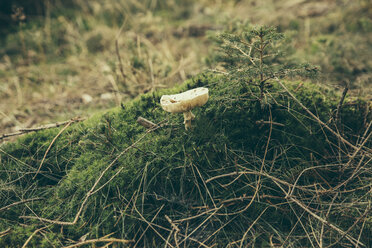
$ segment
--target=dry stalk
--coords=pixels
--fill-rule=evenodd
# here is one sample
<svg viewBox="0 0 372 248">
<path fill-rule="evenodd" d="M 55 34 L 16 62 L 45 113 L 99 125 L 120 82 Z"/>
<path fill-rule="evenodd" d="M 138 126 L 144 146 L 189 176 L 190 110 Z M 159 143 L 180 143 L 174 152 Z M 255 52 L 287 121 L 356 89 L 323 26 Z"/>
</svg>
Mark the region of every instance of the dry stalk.
<svg viewBox="0 0 372 248">
<path fill-rule="evenodd" d="M 198 168 L 192 163 L 191 162 L 191 166 L 193 166 L 196 170 L 199 176 L 202 181 L 207 193 L 209 196 L 212 202 L 214 207 L 217 208 L 217 207 L 212 196 L 212 195 L 209 190 L 206 184 L 206 182 L 202 176 Z"/>
<path fill-rule="evenodd" d="M 221 231 L 224 227 L 231 223 L 237 216 L 236 216 L 232 218 L 227 222 L 225 223 L 210 235 L 209 236 L 209 237 L 205 239 L 202 243 L 205 243 L 206 242 L 216 234 Z M 185 248 L 186 246 L 186 241 L 185 243 Z M 213 244 L 212 247 L 214 246 Z"/>
<path fill-rule="evenodd" d="M 134 246 L 133 246 L 134 248 L 137 247 L 137 246 L 139 242 L 145 234 L 150 226 L 151 225 L 148 225 L 145 230 L 144 230 Z M 164 208 L 165 204 L 163 204 L 158 210 L 156 214 L 154 216 L 151 221 L 151 223 L 155 220 L 163 208 Z"/>
<path fill-rule="evenodd" d="M 186 241 L 187 239 L 201 227 L 211 218 L 225 205 L 222 204 L 211 214 L 201 223 L 191 232 L 185 237 L 184 238 L 183 240 L 179 242 L 179 245 Z"/>
<path fill-rule="evenodd" d="M 199 217 L 209 213 L 217 210 L 217 208 L 213 208 L 215 209 L 210 209 L 206 211 L 196 215 L 189 217 L 177 220 L 173 220 L 173 222 L 183 222 L 191 220 Z"/>
<path fill-rule="evenodd" d="M 319 246 L 322 247 L 323 247 L 323 237 L 325 224 L 323 222 L 321 228 L 321 229 L 319 237 Z M 335 193 L 335 195 L 332 199 L 331 204 L 330 204 L 326 214 L 325 217 L 327 219 L 330 213 L 331 209 L 333 206 L 334 202 L 339 194 L 337 193 Z"/>
<path fill-rule="evenodd" d="M 337 232 L 350 241 L 356 247 L 360 245 L 362 246 L 366 246 L 363 243 L 351 236 L 346 232 L 342 230 L 328 221 L 319 216 L 313 212 L 311 210 L 298 200 L 295 197 L 289 196 L 289 200 L 290 199 L 316 219 L 320 221 L 322 223 L 326 225 Z"/>
<path fill-rule="evenodd" d="M 22 248 L 26 248 L 28 244 L 31 240 L 33 237 L 34 236 L 39 232 L 49 227 L 47 226 L 40 228 L 34 231 L 29 237 L 23 245 Z"/>
<path fill-rule="evenodd" d="M 44 154 L 43 158 L 33 178 L 34 180 L 38 174 L 39 173 L 46 158 L 46 157 L 50 150 L 52 146 L 60 135 L 70 126 L 72 122 L 71 121 L 67 123 L 59 132 L 53 139 L 49 146 L 48 147 L 45 153 Z"/>
<path fill-rule="evenodd" d="M 291 230 L 284 240 L 282 240 L 282 243 L 280 247 L 281 248 L 286 247 L 284 246 L 289 239 L 292 234 L 295 230 L 296 227 L 305 213 L 305 211 L 303 211 L 303 212 L 300 216 L 300 218 L 298 217 L 296 213 L 295 214 L 297 219 L 296 223 L 292 226 Z M 291 205 L 289 203 L 289 205 L 291 208 L 292 209 Z"/>
<path fill-rule="evenodd" d="M 250 170 L 246 168 L 239 166 L 240 167 L 246 171 L 243 171 L 235 172 L 231 173 L 223 174 L 210 178 L 206 180 L 206 183 L 208 183 L 217 179 L 221 178 L 226 177 L 243 174 L 249 174 L 253 175 L 264 176 L 272 180 L 281 184 L 285 185 L 290 188 L 294 186 L 294 185 L 285 181 L 270 175 L 264 172 L 261 173 L 257 171 Z M 316 192 L 316 190 L 309 189 L 307 186 L 297 186 L 297 189 L 301 189 L 303 191 L 312 192 Z M 325 191 L 321 191 L 321 193 L 326 193 L 330 192 L 327 190 L 323 190 Z"/>
<path fill-rule="evenodd" d="M 4 210 L 8 209 L 14 206 L 21 205 L 19 204 L 24 204 L 29 202 L 34 201 L 42 200 L 44 198 L 30 198 L 32 199 L 28 199 L 16 202 L 8 205 L 1 208 L 0 207 L 0 212 Z"/>
<path fill-rule="evenodd" d="M 4 139 L 9 137 L 22 135 L 31 132 L 35 132 L 40 131 L 45 129 L 56 128 L 69 123 L 79 122 L 85 120 L 85 118 L 76 117 L 69 120 L 61 122 L 58 122 L 41 126 L 40 127 L 30 128 L 22 128 L 15 132 L 6 134 L 2 134 L 0 137 L 0 140 Z"/>
<path fill-rule="evenodd" d="M 339 120 L 339 114 L 344 101 L 347 93 L 349 89 L 347 85 L 346 85 L 344 89 L 340 100 L 337 107 L 335 118 L 335 119 L 336 124 Z"/>
<path fill-rule="evenodd" d="M 350 165 L 351 162 L 357 155 L 362 149 L 365 145 L 368 140 L 369 140 L 372 135 L 372 132 L 369 133 L 369 134 L 359 146 L 355 151 L 350 158 L 348 162 L 343 168 L 343 170 L 347 169 Z M 372 157 L 370 156 L 369 156 L 370 158 Z"/>
<path fill-rule="evenodd" d="M 154 227 L 158 227 L 158 228 L 166 231 L 171 232 L 171 229 L 167 228 L 151 222 L 149 222 L 142 216 L 141 218 L 137 218 L 137 219 L 142 221 L 146 223 L 154 230 Z M 206 245 L 198 240 L 191 237 L 188 237 L 188 235 L 180 233 L 178 234 L 183 237 L 187 237 L 190 240 L 200 245 L 199 246 L 199 247 L 210 248 L 212 247 Z M 135 216 L 134 218 L 136 218 Z M 186 242 L 184 243 L 186 244 Z M 188 246 L 184 246 L 186 247 Z"/>
<path fill-rule="evenodd" d="M 361 165 L 364 160 L 365 156 L 363 155 L 359 162 L 357 166 L 354 170 L 353 174 L 347 179 L 346 180 L 335 187 L 334 188 L 333 190 L 337 190 L 338 189 L 344 185 L 345 185 L 353 179 L 360 170 L 361 169 Z M 372 158 L 370 159 L 366 162 L 365 163 L 367 166 L 372 160 Z M 343 170 L 345 168 L 344 166 Z M 348 167 L 348 164 L 347 165 Z"/>
<path fill-rule="evenodd" d="M 147 220 L 146 219 L 140 212 L 137 208 L 135 204 L 134 203 L 133 208 L 137 213 L 140 217 L 142 221 L 143 221 L 158 235 L 164 242 L 168 244 L 168 246 L 173 247 L 172 245 L 168 243 L 167 239 L 166 239 L 155 229 L 154 224 L 155 223 L 150 222 Z M 163 227 L 161 228 L 166 229 L 170 231 L 172 231 L 168 229 Z"/>
<path fill-rule="evenodd" d="M 316 219 L 320 221 L 322 223 L 326 225 L 340 234 L 350 241 L 353 245 L 358 245 L 365 246 L 363 243 L 349 235 L 348 233 L 342 230 L 328 221 L 321 217 L 316 214 L 307 207 L 301 202 L 291 195 L 291 193 L 293 190 L 293 186 L 295 186 L 289 183 L 275 177 L 262 172 L 250 171 L 244 171 L 242 172 L 238 172 L 238 174 L 245 174 L 244 173 L 248 174 L 252 174 L 261 175 L 266 177 L 272 180 L 281 190 L 286 196 L 287 199 L 289 199 L 295 203 L 304 210 Z M 235 173 L 230 173 L 222 175 L 219 175 L 213 178 L 211 178 L 206 181 L 207 183 L 212 181 L 218 178 L 229 176 L 237 175 L 236 171 Z M 291 190 L 292 187 L 292 190 L 286 191 L 280 184 L 288 186 Z M 296 186 L 296 188 L 304 190 L 305 188 L 304 187 Z M 314 190 L 314 192 L 318 192 L 320 191 Z M 310 191 L 311 190 L 307 189 L 306 190 Z"/>
<path fill-rule="evenodd" d="M 12 230 L 13 229 L 9 228 L 5 230 L 0 232 L 0 238 L 9 234 Z"/>
<path fill-rule="evenodd" d="M 178 234 L 180 231 L 180 230 L 176 224 L 174 224 L 174 222 L 168 217 L 170 216 L 165 215 L 166 220 L 171 224 L 172 229 L 168 237 L 167 241 L 165 245 L 166 248 L 167 246 L 167 245 L 172 234 L 173 232 L 173 236 L 175 243 L 176 247 L 179 248 L 178 239 Z"/>
<path fill-rule="evenodd" d="M 115 44 L 116 52 L 118 59 L 119 63 L 119 67 L 123 80 L 126 79 L 126 75 L 125 75 L 122 61 L 119 49 L 119 38 L 124 28 L 127 21 L 127 18 L 126 18 L 123 23 L 121 27 L 120 28 L 115 40 Z"/>
<path fill-rule="evenodd" d="M 93 239 L 84 241 L 73 245 L 63 247 L 66 248 L 72 248 L 81 246 L 89 244 L 94 244 L 100 242 L 108 242 L 112 243 L 117 242 L 115 243 L 129 244 L 134 242 L 134 240 L 128 240 L 113 238 L 102 238 L 98 239 Z"/>
<path fill-rule="evenodd" d="M 239 248 L 242 248 L 247 235 L 252 228 L 257 222 L 266 211 L 269 207 L 266 207 L 260 214 L 252 223 L 246 231 L 243 236 L 241 240 Z"/>
<path fill-rule="evenodd" d="M 338 133 L 331 128 L 325 123 L 322 121 L 305 106 L 295 97 L 281 81 L 277 78 L 276 79 L 276 80 L 283 89 L 290 95 L 292 99 L 296 101 L 309 115 L 322 126 L 324 127 L 334 135 L 339 138 L 342 142 L 346 144 L 355 150 L 358 150 L 358 147 L 357 147 L 348 141 L 344 138 Z M 370 156 L 372 156 L 371 154 Z"/>
<path fill-rule="evenodd" d="M 365 211 L 362 216 L 359 217 L 348 229 L 339 239 L 332 244 L 326 248 L 333 247 L 347 235 L 359 222 L 367 217 L 371 211 L 371 205 L 369 205 L 365 210 Z M 360 240 L 360 235 L 356 241 L 356 243 L 359 244 L 359 243 L 364 246 L 359 240 Z M 358 247 L 357 245 L 355 246 Z"/>
<path fill-rule="evenodd" d="M 279 180 L 275 180 L 275 179 L 276 178 L 272 177 L 271 178 L 275 184 L 279 187 L 286 196 L 286 198 L 291 200 L 308 213 L 316 219 L 320 221 L 322 223 L 326 225 L 337 232 L 350 241 L 353 245 L 358 246 L 358 245 L 365 246 L 363 243 L 349 235 L 348 233 L 342 230 L 328 221 L 323 218 L 319 216 L 313 212 L 301 202 L 294 197 L 292 196 L 283 189 L 279 183 Z"/>
<path fill-rule="evenodd" d="M 157 126 L 156 124 L 149 120 L 140 116 L 141 117 L 138 117 L 136 122 L 144 127 L 148 129 L 149 128 L 153 128 Z"/>
</svg>

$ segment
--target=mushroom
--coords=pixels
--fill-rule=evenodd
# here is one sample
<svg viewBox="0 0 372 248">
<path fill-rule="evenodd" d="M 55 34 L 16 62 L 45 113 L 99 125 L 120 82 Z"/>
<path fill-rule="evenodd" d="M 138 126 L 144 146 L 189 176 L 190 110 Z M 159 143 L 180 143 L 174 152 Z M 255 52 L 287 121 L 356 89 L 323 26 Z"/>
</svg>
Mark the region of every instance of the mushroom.
<svg viewBox="0 0 372 248">
<path fill-rule="evenodd" d="M 178 94 L 172 95 L 163 95 L 160 100 L 161 105 L 164 110 L 168 112 L 175 113 L 180 113 L 182 112 L 184 116 L 184 121 L 186 131 L 191 127 L 191 120 L 195 119 L 195 115 L 190 111 L 195 108 L 203 105 L 207 102 L 209 97 L 208 92 L 208 88 L 201 87 L 193 89 Z"/>
</svg>

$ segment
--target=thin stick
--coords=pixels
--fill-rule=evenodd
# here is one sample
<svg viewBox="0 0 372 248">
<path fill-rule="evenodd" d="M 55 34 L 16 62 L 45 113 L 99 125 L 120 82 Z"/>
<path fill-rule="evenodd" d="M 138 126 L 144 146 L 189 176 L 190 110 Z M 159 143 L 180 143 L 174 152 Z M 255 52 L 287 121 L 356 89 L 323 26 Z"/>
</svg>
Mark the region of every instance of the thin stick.
<svg viewBox="0 0 372 248">
<path fill-rule="evenodd" d="M 127 18 L 126 18 L 123 23 L 121 27 L 120 28 L 115 40 L 115 44 L 116 52 L 118 59 L 119 63 L 119 67 L 121 74 L 123 78 L 123 81 L 126 77 L 126 76 L 124 72 L 122 60 L 120 55 L 119 46 L 119 42 L 118 44 L 119 38 L 123 29 L 124 28 L 127 21 Z"/>
<path fill-rule="evenodd" d="M 28 202 L 40 200 L 44 199 L 42 198 L 30 198 L 32 199 L 28 199 L 16 202 L 8 205 L 1 208 L 0 207 L 0 212 L 7 209 L 17 205 L 24 204 Z"/>
<path fill-rule="evenodd" d="M 286 125 L 281 123 L 270 121 L 258 120 L 260 121 L 256 121 L 256 122 L 257 125 L 262 124 L 267 124 L 280 126 L 284 127 Z"/>
<path fill-rule="evenodd" d="M 347 85 L 346 85 L 344 89 L 340 100 L 338 104 L 335 117 L 336 121 L 336 124 L 339 119 L 339 113 L 345 99 L 347 93 L 349 89 Z"/>
<path fill-rule="evenodd" d="M 172 228 L 176 230 L 178 233 L 180 230 L 176 224 L 168 217 L 170 216 L 165 215 L 166 220 L 171 224 Z"/>
<path fill-rule="evenodd" d="M 154 223 L 147 221 L 146 219 L 140 212 L 137 208 L 135 204 L 134 203 L 133 208 L 144 222 L 164 241 L 167 242 L 167 240 L 153 227 Z M 172 245 L 168 243 L 169 246 L 173 248 L 173 246 Z"/>
<path fill-rule="evenodd" d="M 327 247 L 332 247 L 340 241 L 352 230 L 353 230 L 356 225 L 362 220 L 369 216 L 369 214 L 371 210 L 371 206 L 369 205 L 365 210 L 364 214 L 357 219 L 348 229 L 337 241 Z M 360 234 L 358 238 L 356 241 L 356 242 L 361 244 L 364 245 L 359 241 L 360 239 Z"/>
<path fill-rule="evenodd" d="M 150 225 L 148 225 L 145 230 L 141 233 L 141 235 L 134 246 L 133 246 L 134 248 L 137 247 L 137 246 L 139 242 L 145 234 L 147 231 Z M 165 205 L 164 203 L 159 209 L 153 218 L 152 217 L 151 223 L 156 219 L 158 215 L 161 211 Z M 132 203 L 135 204 L 135 203 L 136 202 Z"/>
<path fill-rule="evenodd" d="M 26 133 L 19 131 L 16 132 L 11 133 L 3 134 L 0 136 L 0 140 L 4 139 L 9 137 L 21 135 Z"/>
<path fill-rule="evenodd" d="M 173 220 L 173 222 L 182 222 L 191 220 L 199 217 L 203 215 L 207 214 L 216 210 L 219 210 L 216 208 L 212 209 L 210 209 L 206 211 L 196 215 L 189 217 L 177 220 Z"/>
<path fill-rule="evenodd" d="M 146 119 L 140 116 L 141 117 L 138 117 L 136 122 L 146 128 L 153 128 L 157 126 L 157 125 L 149 120 Z"/>
<path fill-rule="evenodd" d="M 221 204 L 217 209 L 216 207 L 216 210 L 210 215 L 200 224 L 191 232 L 186 236 L 184 238 L 180 243 L 179 241 L 179 245 L 186 241 L 187 239 L 201 227 L 212 217 L 225 205 Z"/>
<path fill-rule="evenodd" d="M 40 228 L 34 231 L 29 237 L 23 245 L 22 248 L 26 248 L 28 244 L 31 240 L 33 237 L 34 236 L 39 232 L 49 227 L 47 226 Z"/>
<path fill-rule="evenodd" d="M 307 212 L 316 219 L 320 221 L 321 223 L 325 224 L 342 235 L 342 237 L 344 237 L 350 241 L 354 246 L 359 246 L 357 245 L 365 246 L 363 243 L 349 235 L 348 233 L 342 230 L 336 226 L 324 219 L 319 216 L 311 211 L 303 204 L 295 198 L 291 196 L 289 196 L 290 199 Z"/>
<path fill-rule="evenodd" d="M 10 233 L 11 232 L 11 228 L 6 229 L 5 231 L 1 231 L 0 233 L 0 237 L 2 237 Z"/>
<path fill-rule="evenodd" d="M 148 61 L 150 70 L 151 82 L 151 93 L 155 88 L 155 79 L 153 71 L 153 66 L 151 58 L 149 58 Z"/>
<path fill-rule="evenodd" d="M 257 222 L 266 211 L 269 207 L 266 207 L 261 213 L 253 222 L 249 227 L 245 233 L 244 234 L 241 240 L 240 245 L 239 247 L 241 248 L 243 247 L 243 243 L 246 238 L 246 236 L 251 229 Z"/>
<path fill-rule="evenodd" d="M 217 208 L 217 207 L 212 196 L 212 195 L 209 190 L 204 179 L 201 174 L 199 170 L 195 165 L 194 163 L 191 163 L 191 167 L 192 165 L 196 170 L 199 176 L 202 181 L 206 191 L 210 198 L 212 202 L 214 207 Z"/>
<path fill-rule="evenodd" d="M 50 150 L 52 146 L 60 135 L 70 126 L 72 122 L 71 121 L 67 123 L 59 132 L 54 138 L 48 147 L 45 153 L 44 154 L 43 158 L 33 178 L 34 180 L 38 174 L 39 173 L 46 158 L 46 157 Z"/>
<path fill-rule="evenodd" d="M 132 243 L 135 241 L 133 240 L 128 240 L 113 238 L 103 238 L 99 239 L 93 239 L 84 241 L 73 245 L 63 247 L 66 248 L 72 248 L 82 246 L 88 244 L 90 244 L 100 242 L 114 242 L 126 244 Z"/>
<path fill-rule="evenodd" d="M 169 216 L 165 215 L 166 220 L 171 224 L 172 229 L 167 240 L 165 247 L 167 247 L 167 245 L 171 236 L 172 232 L 173 232 L 174 239 L 176 244 L 175 244 L 177 248 L 179 248 L 178 240 L 178 236 L 177 238 L 179 231 L 180 233 L 180 230 L 177 225 L 174 224 L 172 220 L 171 220 Z M 175 230 L 174 232 L 172 231 Z"/>
<path fill-rule="evenodd" d="M 18 131 L 11 133 L 3 134 L 0 136 L 0 140 L 4 139 L 9 137 L 22 135 L 27 133 L 32 132 L 40 131 L 46 129 L 54 128 L 59 127 L 66 124 L 70 123 L 79 122 L 84 120 L 87 118 L 85 118 L 76 117 L 69 120 L 61 122 L 58 122 L 41 126 L 40 127 L 30 128 L 23 128 L 18 130 Z"/>
<path fill-rule="evenodd" d="M 320 124 L 337 137 L 343 142 L 349 146 L 356 150 L 359 148 L 357 147 L 348 141 L 339 134 L 332 129 L 326 124 L 322 121 L 315 115 L 305 106 L 295 97 L 281 81 L 277 78 L 276 79 L 277 81 L 280 85 L 296 102 L 312 117 Z"/>
<path fill-rule="evenodd" d="M 364 140 L 361 145 L 357 148 L 350 158 L 346 165 L 343 167 L 343 171 L 344 170 L 349 167 L 351 162 L 361 150 L 364 146 L 366 143 L 370 138 L 372 134 L 372 131 Z"/>
</svg>

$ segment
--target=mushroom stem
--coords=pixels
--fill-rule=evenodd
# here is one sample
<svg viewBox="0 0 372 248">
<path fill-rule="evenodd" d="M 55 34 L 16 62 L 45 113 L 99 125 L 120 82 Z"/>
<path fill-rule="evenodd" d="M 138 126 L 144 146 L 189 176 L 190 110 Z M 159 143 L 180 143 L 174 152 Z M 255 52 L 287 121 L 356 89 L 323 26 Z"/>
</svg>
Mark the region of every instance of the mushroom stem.
<svg viewBox="0 0 372 248">
<path fill-rule="evenodd" d="M 191 128 L 191 122 L 194 118 L 195 120 L 195 115 L 190 111 L 192 110 L 185 112 L 183 112 L 184 118 L 185 129 L 187 130 Z"/>
</svg>

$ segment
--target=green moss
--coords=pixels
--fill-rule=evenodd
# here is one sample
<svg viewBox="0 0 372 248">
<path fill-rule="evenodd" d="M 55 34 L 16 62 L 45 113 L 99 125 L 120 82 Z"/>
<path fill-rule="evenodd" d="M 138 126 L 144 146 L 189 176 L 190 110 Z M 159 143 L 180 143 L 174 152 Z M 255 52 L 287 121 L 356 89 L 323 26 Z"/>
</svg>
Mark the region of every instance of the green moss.
<svg viewBox="0 0 372 248">
<path fill-rule="evenodd" d="M 76 225 L 60 228 L 55 224 L 46 232 L 48 236 L 36 235 L 31 244 L 36 247 L 43 245 L 47 248 L 51 243 L 68 244 L 70 240 L 77 240 L 87 232 L 89 238 L 98 238 L 113 232 L 117 238 L 134 239 L 143 245 L 159 244 L 164 242 L 142 219 L 153 220 L 154 224 L 169 228 L 169 224 L 163 216 L 168 215 L 174 220 L 190 217 L 217 206 L 221 207 L 218 213 L 231 213 L 244 209 L 248 202 L 243 201 L 220 205 L 225 200 L 254 194 L 257 176 L 246 174 L 231 184 L 232 177 L 225 177 L 207 184 L 206 180 L 212 177 L 246 169 L 260 171 L 269 134 L 270 138 L 264 171 L 293 184 L 303 169 L 318 164 L 333 164 L 337 162 L 335 148 L 338 140 L 316 122 L 277 85 L 273 85 L 266 94 L 265 100 L 259 101 L 259 88 L 229 81 L 224 77 L 204 73 L 175 88 L 142 95 L 118 108 L 94 116 L 85 122 L 71 126 L 59 137 L 45 156 L 48 146 L 61 129 L 52 129 L 30 134 L 1 147 L 0 159 L 1 167 L 0 179 L 14 188 L 8 191 L 2 190 L 0 197 L 4 206 L 23 199 L 42 197 L 46 199 L 0 212 L 0 231 L 12 227 L 13 233 L 0 240 L 0 246 L 8 245 L 21 246 L 40 221 L 18 219 L 20 215 L 36 215 L 53 220 L 73 221 L 84 198 L 106 167 L 126 149 L 146 133 L 146 129 L 136 123 L 137 117 L 141 116 L 157 123 L 168 123 L 164 127 L 149 133 L 137 144 L 120 157 L 104 175 L 95 189 L 102 188 L 88 199 Z M 250 224 L 269 204 L 286 204 L 283 194 L 271 180 L 263 177 L 259 195 L 272 195 L 278 197 L 270 202 L 264 200 L 254 201 L 249 210 L 229 215 L 217 215 L 206 222 L 194 238 L 203 241 L 223 224 L 227 224 L 224 233 L 218 233 L 206 243 L 224 245 L 241 237 Z M 162 94 L 174 93 L 201 86 L 210 88 L 210 99 L 207 104 L 193 111 L 196 116 L 192 130 L 184 131 L 182 114 L 170 114 L 162 110 L 159 101 Z M 326 122 L 331 118 L 338 103 L 339 96 L 329 89 L 306 83 L 300 88 L 298 82 L 286 82 L 287 85 L 297 98 L 322 120 Z M 269 232 L 274 224 L 277 232 L 288 234 L 297 222 L 295 214 L 287 209 L 271 207 L 264 214 L 256 231 L 260 233 L 256 244 L 264 244 L 269 238 Z M 370 118 L 366 113 L 366 102 L 361 100 L 345 106 L 341 112 L 342 125 L 339 129 L 345 138 L 354 143 L 364 130 L 365 120 Z M 350 176 L 348 171 L 343 173 L 324 169 L 315 174 L 307 173 L 298 181 L 298 185 L 324 185 L 325 179 L 328 185 L 335 186 Z M 194 230 L 207 216 L 192 219 L 189 223 L 178 223 L 183 234 L 187 228 Z M 271 118 L 275 124 L 270 135 L 270 125 L 261 124 Z M 336 219 L 340 224 L 346 225 L 352 218 Z M 39 174 L 33 178 L 44 156 L 45 160 Z M 160 228 L 156 231 L 167 238 L 168 231 Z M 301 236 L 303 231 L 300 227 L 294 231 Z M 146 232 L 142 240 L 137 240 L 142 232 Z M 346 194 L 340 201 L 348 200 L 350 196 Z M 301 239 L 297 244 L 307 244 Z M 362 188 L 358 194 L 366 194 Z M 369 238 L 362 235 L 363 241 Z"/>
</svg>

